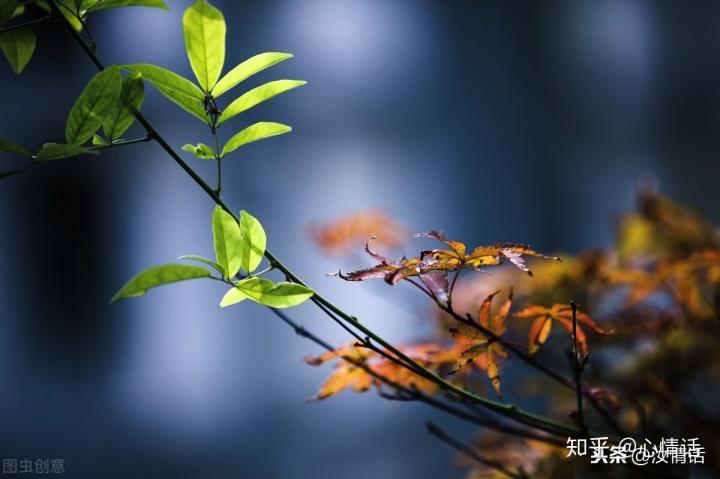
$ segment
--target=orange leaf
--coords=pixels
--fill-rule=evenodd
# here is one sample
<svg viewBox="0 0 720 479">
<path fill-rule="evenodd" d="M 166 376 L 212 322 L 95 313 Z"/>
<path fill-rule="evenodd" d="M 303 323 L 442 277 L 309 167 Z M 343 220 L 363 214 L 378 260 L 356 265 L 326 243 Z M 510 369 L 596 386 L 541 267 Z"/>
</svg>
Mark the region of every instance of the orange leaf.
<svg viewBox="0 0 720 479">
<path fill-rule="evenodd" d="M 536 305 L 532 305 L 524 308 L 521 310 L 514 313 L 513 316 L 517 318 L 528 318 L 546 314 L 548 314 L 550 310 L 543 306 Z"/>
<path fill-rule="evenodd" d="M 530 354 L 535 354 L 541 345 L 546 341 L 551 329 L 551 322 L 556 321 L 560 322 L 564 329 L 572 336 L 572 309 L 569 305 L 557 303 L 548 308 L 536 305 L 529 306 L 515 313 L 513 317 L 522 318 L 537 318 L 531 326 L 529 333 L 529 344 L 528 348 Z M 587 314 L 577 311 L 577 326 L 579 347 L 584 356 L 588 354 L 588 349 L 586 336 L 579 323 L 585 324 L 590 327 L 597 333 L 603 335 L 612 333 L 603 329 L 592 319 Z"/>
<path fill-rule="evenodd" d="M 471 326 L 464 324 L 458 324 L 458 326 L 449 330 L 452 336 L 459 345 L 473 346 L 486 343 L 488 339 L 487 336 L 482 333 L 477 329 Z"/>
<path fill-rule="evenodd" d="M 578 347 L 583 357 L 588 356 L 589 352 L 588 353 L 587 339 L 585 333 L 578 323 L 576 330 L 577 330 L 577 337 Z M 573 330 L 573 325 L 572 320 L 563 318 L 555 318 L 565 330 L 572 340 Z"/>
<path fill-rule="evenodd" d="M 387 248 L 394 248 L 402 245 L 404 238 L 407 234 L 406 229 L 393 221 L 385 214 L 378 211 L 371 210 L 341 217 L 325 224 L 314 224 L 310 226 L 309 233 L 311 240 L 327 254 L 334 255 L 348 253 L 354 246 L 370 237 L 376 237 L 379 244 Z"/>
<path fill-rule="evenodd" d="M 368 390 L 371 386 L 373 382 L 373 378 L 364 370 L 349 363 L 345 363 L 336 369 L 321 386 L 315 398 L 317 400 L 322 400 L 332 396 L 350 387 L 357 392 L 363 392 Z"/>
<path fill-rule="evenodd" d="M 432 254 L 437 254 L 439 257 L 435 259 L 440 259 L 440 257 L 453 257 L 463 261 L 466 254 L 466 245 L 461 242 L 447 239 L 442 232 L 432 230 L 427 232 L 416 234 L 415 237 L 423 237 L 434 238 L 444 243 L 451 248 L 451 251 L 441 250 L 437 250 Z"/>
<path fill-rule="evenodd" d="M 529 334 L 529 354 L 533 355 L 537 352 L 540 346 L 546 342 L 552 327 L 552 319 L 548 316 L 540 316 L 532 323 Z"/>
<path fill-rule="evenodd" d="M 482 326 L 487 329 L 491 328 L 490 324 L 491 312 L 491 304 L 492 300 L 499 292 L 499 290 L 492 293 L 485 298 L 482 303 L 478 312 L 478 323 Z"/>
</svg>

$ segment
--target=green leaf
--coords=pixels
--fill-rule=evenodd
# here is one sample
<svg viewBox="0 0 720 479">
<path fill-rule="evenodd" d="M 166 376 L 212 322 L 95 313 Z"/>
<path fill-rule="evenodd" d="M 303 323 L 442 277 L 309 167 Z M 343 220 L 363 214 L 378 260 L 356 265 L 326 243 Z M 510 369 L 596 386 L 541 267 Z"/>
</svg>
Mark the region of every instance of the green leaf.
<svg viewBox="0 0 720 479">
<path fill-rule="evenodd" d="M 263 84 L 245 93 L 231 103 L 222 113 L 218 122 L 220 124 L 247 110 L 284 92 L 306 84 L 306 81 L 298 80 L 278 80 Z"/>
<path fill-rule="evenodd" d="M 0 24 L 12 18 L 14 14 L 17 7 L 17 0 L 0 0 Z"/>
<path fill-rule="evenodd" d="M 139 111 L 144 99 L 144 85 L 141 73 L 137 72 L 125 78 L 122 82 L 121 92 L 116 102 L 110 106 L 103 118 L 103 129 L 106 136 L 110 141 L 118 139 L 132 124 L 135 120 L 135 113 Z"/>
<path fill-rule="evenodd" d="M 215 86 L 221 73 L 225 57 L 225 47 L 226 25 L 222 13 L 205 0 L 198 0 L 184 12 L 182 23 L 186 49 L 192 69 L 200 85 L 205 91 L 209 91 Z"/>
<path fill-rule="evenodd" d="M 196 146 L 190 144 L 186 144 L 182 146 L 182 150 L 189 152 L 193 154 L 197 157 L 201 159 L 215 159 L 215 153 L 213 149 L 209 146 L 199 142 Z"/>
<path fill-rule="evenodd" d="M 242 237 L 243 246 L 241 252 L 241 268 L 248 273 L 252 273 L 259 265 L 263 259 L 266 247 L 266 234 L 260 222 L 246 211 L 242 210 L 240 214 L 240 230 Z"/>
<path fill-rule="evenodd" d="M 11 19 L 18 17 L 24 14 L 26 9 L 26 5 L 19 5 L 14 11 L 10 18 Z"/>
<path fill-rule="evenodd" d="M 36 46 L 36 36 L 32 31 L 26 28 L 22 28 L 11 31 L 0 33 L 0 47 L 5 55 L 14 73 L 19 75 L 23 71 L 33 54 Z"/>
<path fill-rule="evenodd" d="M 139 6 L 160 8 L 164 10 L 168 10 L 167 4 L 162 0 L 102 0 L 98 1 L 96 0 L 96 3 L 87 6 L 88 2 L 83 2 L 83 6 L 90 12 L 113 8 L 131 6 Z"/>
<path fill-rule="evenodd" d="M 212 226 L 214 242 L 214 247 L 216 255 L 216 261 L 220 266 L 224 272 L 226 278 L 233 278 L 237 273 L 240 267 L 241 261 L 242 240 L 239 226 L 233 217 L 219 206 L 216 206 L 213 211 L 212 218 Z"/>
<path fill-rule="evenodd" d="M 254 56 L 242 62 L 221 78 L 212 90 L 212 93 L 216 98 L 251 76 L 280 62 L 293 57 L 293 54 L 278 52 L 266 52 Z"/>
<path fill-rule="evenodd" d="M 108 142 L 101 136 L 97 134 L 94 134 L 92 138 L 92 144 L 95 146 L 104 146 L 108 145 Z"/>
<path fill-rule="evenodd" d="M 122 88 L 122 77 L 118 68 L 113 66 L 101 71 L 92 78 L 73 106 L 68 116 L 65 132 L 67 143 L 81 145 L 92 137 L 102 124 L 104 115 L 112 105 L 116 103 Z"/>
<path fill-rule="evenodd" d="M 102 1 L 100 0 L 76 0 L 76 4 L 79 4 L 78 9 L 81 13 L 85 12 L 98 3 Z M 103 1 L 102 4 L 103 4 L 107 3 Z"/>
<path fill-rule="evenodd" d="M 210 266 L 220 273 L 221 276 L 223 276 L 224 272 L 222 268 L 215 262 L 207 258 L 201 256 L 195 255 L 184 255 L 179 257 L 179 259 L 195 261 L 203 263 Z"/>
<path fill-rule="evenodd" d="M 221 300 L 222 301 L 218 304 L 222 307 L 226 307 L 235 304 L 244 300 L 249 297 L 241 290 L 233 287 L 229 290 L 228 290 Z"/>
<path fill-rule="evenodd" d="M 270 122 L 258 122 L 242 130 L 229 139 L 223 148 L 221 155 L 222 157 L 240 147 L 249 143 L 286 133 L 293 130 L 290 126 L 278 123 Z"/>
<path fill-rule="evenodd" d="M 42 147 L 38 152 L 36 156 L 38 161 L 44 161 L 76 156 L 82 154 L 97 154 L 97 152 L 75 144 L 68 144 L 46 143 Z"/>
<path fill-rule="evenodd" d="M 75 11 L 74 4 L 60 0 L 56 0 L 60 12 L 71 25 L 78 32 L 82 30 L 82 24 L 73 12 Z M 35 5 L 47 13 L 51 13 L 51 9 L 46 0 L 35 0 Z"/>
<path fill-rule="evenodd" d="M 61 13 L 74 29 L 79 32 L 83 30 L 83 25 L 79 18 L 76 15 L 76 9 L 74 5 L 70 2 L 66 0 L 57 0 L 58 8 Z M 46 1 L 37 2 L 41 8 L 47 7 L 47 11 L 50 12 L 50 9 Z"/>
<path fill-rule="evenodd" d="M 20 145 L 8 139 L 0 138 L 0 151 L 3 151 L 14 154 L 27 157 L 31 157 L 32 156 L 29 151 Z"/>
<path fill-rule="evenodd" d="M 145 80 L 149 81 L 155 87 L 166 97 L 207 124 L 208 119 L 203 106 L 204 94 L 200 88 L 189 80 L 169 70 L 150 64 L 132 64 L 130 65 L 122 65 L 121 68 L 131 72 L 140 72 Z"/>
<path fill-rule="evenodd" d="M 225 294 L 221 301 L 220 306 L 225 307 L 234 304 L 247 298 L 267 306 L 274 308 L 287 308 L 299 305 L 314 295 L 312 290 L 304 286 L 294 283 L 286 282 L 274 283 L 266 278 L 256 277 L 251 277 L 237 282 L 234 287 Z"/>
<path fill-rule="evenodd" d="M 205 269 L 200 267 L 177 264 L 167 264 L 153 267 L 152 267 L 140 273 L 126 283 L 116 295 L 112 298 L 111 302 L 126 298 L 141 296 L 145 294 L 148 289 L 159 286 L 175 282 L 197 278 L 210 277 L 210 273 Z"/>
</svg>

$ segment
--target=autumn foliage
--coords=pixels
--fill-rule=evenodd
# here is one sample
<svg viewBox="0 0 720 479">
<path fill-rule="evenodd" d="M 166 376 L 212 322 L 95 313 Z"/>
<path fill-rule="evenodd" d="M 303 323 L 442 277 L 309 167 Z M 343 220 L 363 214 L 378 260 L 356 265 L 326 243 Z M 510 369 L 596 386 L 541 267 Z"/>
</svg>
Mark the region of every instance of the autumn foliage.
<svg viewBox="0 0 720 479">
<path fill-rule="evenodd" d="M 636 210 L 619 217 L 615 244 L 609 248 L 593 248 L 576 255 L 549 256 L 522 245 L 503 243 L 471 249 L 435 230 L 417 236 L 441 242 L 445 247 L 420 251 L 416 256 L 391 259 L 375 251 L 370 238 L 364 249 L 373 262 L 371 266 L 335 275 L 350 282 L 380 279 L 393 286 L 405 282 L 423 292 L 436 310 L 424 317 L 437 325 L 438 334 L 401 349 L 438 375 L 462 387 L 484 395 L 549 398 L 548 414 L 578 422 L 573 388 L 533 368 L 541 363 L 571 379 L 573 368 L 573 343 L 577 340 L 577 358 L 585 367 L 581 392 L 589 427 L 626 436 L 645 438 L 678 437 L 717 438 L 716 399 L 709 399 L 708 387 L 716 391 L 720 373 L 720 357 L 718 353 L 720 298 L 720 239 L 714 227 L 689 210 L 647 188 L 638 189 Z M 332 361 L 336 366 L 315 397 L 323 400 L 346 389 L 361 393 L 375 386 L 382 393 L 387 388 L 378 375 L 423 394 L 441 396 L 445 393 L 436 385 L 397 365 L 391 354 L 381 355 L 362 344 L 351 344 L 307 361 L 315 366 Z M 608 477 L 606 469 L 567 459 L 563 446 L 525 438 L 505 437 L 483 430 L 475 445 L 477 451 L 506 465 L 511 472 L 536 477 L 565 477 L 566 472 L 584 470 L 582 477 Z M 495 468 L 480 466 L 473 460 L 470 477 L 508 477 Z M 515 368 L 522 379 L 509 384 L 502 373 L 505 368 Z M 576 300 L 580 306 L 574 318 L 569 301 Z M 716 458 L 707 466 L 717 472 L 720 468 Z M 708 443 L 710 458 L 719 444 Z M 612 477 L 626 477 L 615 468 Z M 497 268 L 507 262 L 516 268 Z M 522 449 L 524 454 L 508 454 Z"/>
</svg>

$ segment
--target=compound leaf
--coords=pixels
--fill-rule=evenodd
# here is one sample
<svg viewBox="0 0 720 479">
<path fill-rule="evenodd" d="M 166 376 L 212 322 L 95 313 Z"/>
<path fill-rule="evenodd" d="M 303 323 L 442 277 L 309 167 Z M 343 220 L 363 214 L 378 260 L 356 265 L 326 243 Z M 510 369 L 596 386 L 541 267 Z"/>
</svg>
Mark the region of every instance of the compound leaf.
<svg viewBox="0 0 720 479">
<path fill-rule="evenodd" d="M 241 268 L 248 273 L 252 273 L 259 265 L 263 259 L 266 247 L 266 234 L 260 222 L 246 211 L 242 209 L 240 219 L 240 230 L 242 237 L 243 246 L 241 250 Z"/>
<path fill-rule="evenodd" d="M 196 145 L 186 144 L 182 146 L 182 150 L 193 154 L 200 159 L 215 159 L 215 153 L 213 149 L 209 146 L 203 143 L 199 143 Z"/>
<path fill-rule="evenodd" d="M 27 157 L 31 157 L 32 156 L 27 149 L 16 143 L 8 139 L 0 138 L 0 151 L 3 151 L 14 154 Z"/>
<path fill-rule="evenodd" d="M 287 308 L 297 306 L 313 296 L 313 291 L 305 286 L 295 283 L 285 282 L 275 283 L 269 279 L 258 277 L 250 277 L 236 283 L 234 288 L 228 291 L 220 304 L 225 307 L 248 298 L 261 304 L 275 308 Z"/>
<path fill-rule="evenodd" d="M 159 8 L 164 10 L 168 10 L 167 4 L 162 0 L 96 0 L 90 2 L 84 1 L 82 7 L 88 12 L 92 12 L 106 9 L 130 6 L 139 6 Z"/>
<path fill-rule="evenodd" d="M 135 113 L 139 111 L 144 99 L 144 86 L 141 73 L 137 72 L 125 78 L 122 82 L 121 92 L 116 102 L 112 104 L 103 118 L 103 129 L 106 136 L 110 141 L 118 139 L 131 126 L 135 119 Z"/>
<path fill-rule="evenodd" d="M 217 98 L 218 97 L 249 77 L 280 62 L 293 57 L 293 55 L 288 53 L 274 52 L 266 52 L 254 56 L 244 61 L 235 67 L 221 78 L 212 90 L 212 94 Z"/>
<path fill-rule="evenodd" d="M 233 217 L 219 206 L 216 206 L 213 211 L 212 218 L 212 228 L 214 240 L 214 247 L 216 255 L 216 261 L 222 269 L 226 278 L 233 278 L 239 270 L 241 265 L 242 251 L 243 245 L 239 226 Z"/>
<path fill-rule="evenodd" d="M 26 28 L 22 28 L 0 33 L 0 46 L 10 65 L 15 74 L 19 74 L 23 71 L 33 54 L 37 43 L 35 34 L 30 30 Z"/>
<path fill-rule="evenodd" d="M 126 298 L 141 296 L 145 294 L 148 289 L 159 286 L 175 282 L 197 278 L 210 277 L 210 273 L 205 269 L 200 267 L 177 264 L 167 264 L 153 267 L 152 267 L 140 273 L 126 283 L 116 295 L 112 298 L 111 302 Z"/>
<path fill-rule="evenodd" d="M 225 45 L 226 25 L 222 13 L 208 2 L 204 0 L 198 0 L 185 11 L 182 21 L 186 50 L 192 69 L 201 87 L 206 91 L 210 91 L 215 86 L 221 73 L 225 57 Z"/>
<path fill-rule="evenodd" d="M 140 72 L 144 80 L 146 80 L 154 86 L 166 97 L 202 121 L 207 123 L 208 120 L 203 106 L 204 94 L 200 88 L 189 80 L 167 69 L 150 64 L 131 64 L 121 66 L 122 69 L 132 72 Z"/>
<path fill-rule="evenodd" d="M 82 154 L 97 154 L 97 152 L 75 144 L 68 144 L 46 143 L 42 147 L 38 152 L 36 156 L 38 161 L 44 161 L 76 156 Z"/>
<path fill-rule="evenodd" d="M 69 144 L 81 145 L 91 138 L 101 125 L 105 114 L 112 105 L 118 101 L 122 88 L 122 79 L 118 67 L 109 67 L 94 76 L 77 99 L 68 116 L 65 131 L 66 139 Z"/>
<path fill-rule="evenodd" d="M 198 278 L 206 278 L 210 277 L 210 272 L 204 268 L 197 266 L 189 266 L 182 264 L 165 264 L 160 266 L 154 266 L 140 273 L 125 284 L 110 301 L 112 303 L 120 299 L 131 298 L 144 295 L 148 289 L 166 284 Z"/>
<path fill-rule="evenodd" d="M 306 84 L 306 81 L 298 80 L 279 80 L 266 83 L 250 90 L 242 95 L 232 102 L 228 106 L 221 114 L 218 124 L 221 124 L 239 114 L 286 91 L 293 89 Z"/>
<path fill-rule="evenodd" d="M 210 266 L 217 271 L 222 275 L 224 275 L 223 269 L 215 262 L 207 258 L 201 256 L 195 255 L 184 255 L 177 258 L 184 260 L 196 261 Z"/>
<path fill-rule="evenodd" d="M 221 155 L 222 157 L 240 147 L 253 142 L 293 131 L 290 126 L 278 123 L 270 122 L 258 122 L 244 129 L 236 134 L 224 145 Z"/>
</svg>

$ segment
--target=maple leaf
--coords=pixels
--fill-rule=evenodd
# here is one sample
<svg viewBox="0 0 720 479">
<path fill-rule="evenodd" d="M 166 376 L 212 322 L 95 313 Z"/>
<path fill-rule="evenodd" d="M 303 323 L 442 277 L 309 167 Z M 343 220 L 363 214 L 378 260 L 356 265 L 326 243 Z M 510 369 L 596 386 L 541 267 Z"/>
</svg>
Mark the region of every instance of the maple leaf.
<svg viewBox="0 0 720 479">
<path fill-rule="evenodd" d="M 419 277 L 440 301 L 445 301 L 447 297 L 447 272 L 465 268 L 478 269 L 483 267 L 500 265 L 506 259 L 520 269 L 532 275 L 524 260 L 524 256 L 531 256 L 559 261 L 561 259 L 542 254 L 524 245 L 505 243 L 475 248 L 471 254 L 467 255 L 465 243 L 446 239 L 443 234 L 436 231 L 429 231 L 415 236 L 435 238 L 449 246 L 449 250 L 438 249 L 421 252 L 420 257 L 404 258 L 397 260 L 392 260 L 377 253 L 370 249 L 369 244 L 371 239 L 366 243 L 365 250 L 373 258 L 380 262 L 376 266 L 345 273 L 339 272 L 334 274 L 347 281 L 363 281 L 369 279 L 383 278 L 387 283 L 394 285 L 407 278 Z"/>
<path fill-rule="evenodd" d="M 429 272 L 420 274 L 419 277 L 422 282 L 435 297 L 442 302 L 447 302 L 449 295 L 449 289 L 448 272 L 443 270 L 435 270 Z"/>
<path fill-rule="evenodd" d="M 716 313 L 714 299 L 720 290 L 720 251 L 715 248 L 696 252 L 681 260 L 668 262 L 663 266 L 667 271 L 669 287 L 678 303 L 695 316 L 699 318 L 707 318 L 714 317 Z"/>
<path fill-rule="evenodd" d="M 376 354 L 369 349 L 353 345 L 349 345 L 326 352 L 318 356 L 309 356 L 303 359 L 307 364 L 314 365 L 321 365 L 331 360 L 341 358 L 352 361 L 361 362 L 365 361 L 368 358 Z"/>
<path fill-rule="evenodd" d="M 433 395 L 439 391 L 437 384 L 412 372 L 405 367 L 367 348 L 358 346 L 347 346 L 330 351 L 318 356 L 305 358 L 305 362 L 311 365 L 320 365 L 332 360 L 337 361 L 333 372 L 320 387 L 314 399 L 322 400 L 337 394 L 343 390 L 350 389 L 356 392 L 364 392 L 374 386 L 380 390 L 385 384 L 376 376 L 380 376 L 388 381 L 405 388 Z M 431 369 L 436 369 L 452 360 L 446 351 L 437 344 L 429 343 L 400 348 L 403 353 L 425 367 Z"/>
<path fill-rule="evenodd" d="M 558 322 L 572 339 L 573 332 L 572 309 L 568 304 L 555 304 L 548 308 L 543 306 L 535 305 L 528 306 L 512 315 L 516 318 L 535 318 L 530 328 L 528 344 L 529 354 L 533 355 L 537 352 L 540 346 L 545 343 L 549 335 L 553 322 Z M 604 335 L 612 333 L 604 330 L 594 321 L 587 314 L 577 311 L 577 339 L 579 348 L 581 353 L 584 357 L 588 357 L 588 352 L 587 339 L 584 331 L 579 324 L 581 323 L 589 327 L 595 332 Z"/>
<path fill-rule="evenodd" d="M 518 268 L 532 276 L 532 273 L 525 263 L 524 256 L 530 256 L 558 261 L 560 258 L 542 254 L 525 245 L 506 243 L 498 243 L 494 245 L 476 247 L 470 254 L 466 254 L 466 245 L 458 241 L 448 240 L 442 232 L 434 231 L 417 234 L 416 237 L 424 237 L 437 239 L 449 246 L 449 250 L 438 249 L 425 251 L 421 254 L 421 258 L 430 257 L 435 261 L 438 269 L 454 270 L 463 267 L 478 269 L 482 267 L 501 265 L 505 259 L 509 261 Z"/>
<path fill-rule="evenodd" d="M 652 241 L 656 243 L 660 240 L 667 245 L 669 251 L 689 251 L 712 246 L 717 242 L 713 227 L 706 222 L 695 212 L 673 201 L 658 194 L 653 188 L 638 188 L 638 206 L 639 214 L 653 225 L 653 232 Z"/>
<path fill-rule="evenodd" d="M 306 363 L 312 365 L 320 365 L 332 360 L 341 359 L 336 365 L 335 369 L 318 390 L 314 399 L 320 401 L 349 388 L 356 392 L 366 392 L 373 384 L 374 378 L 363 367 L 367 359 L 376 354 L 367 348 L 348 346 L 326 352 L 319 356 L 313 356 L 305 358 Z"/>
<path fill-rule="evenodd" d="M 369 279 L 383 278 L 387 282 L 393 285 L 407 277 L 420 275 L 423 270 L 423 266 L 420 258 L 415 258 L 396 260 L 392 260 L 370 249 L 370 242 L 376 238 L 372 237 L 365 243 L 365 250 L 374 260 L 381 262 L 374 267 L 362 269 L 345 273 L 340 272 L 334 274 L 347 281 L 363 281 Z"/>
<path fill-rule="evenodd" d="M 662 293 L 670 293 L 673 299 L 696 317 L 702 318 L 713 317 L 714 311 L 713 297 L 716 289 L 720 284 L 720 249 L 706 249 L 692 253 L 682 259 L 668 259 L 659 261 L 650 268 L 619 268 L 607 271 L 605 278 L 610 285 L 622 285 L 627 287 L 626 302 L 627 306 L 633 306 L 655 294 Z"/>
<path fill-rule="evenodd" d="M 348 253 L 357 245 L 365 241 L 370 237 L 375 237 L 381 246 L 387 248 L 395 248 L 402 245 L 407 235 L 407 230 L 395 222 L 384 213 L 376 210 L 371 210 L 341 217 L 325 224 L 312 224 L 309 228 L 309 235 L 312 241 L 328 255 L 336 255 Z"/>
<path fill-rule="evenodd" d="M 609 285 L 623 285 L 627 286 L 625 301 L 627 306 L 633 306 L 662 291 L 668 278 L 668 268 L 663 268 L 653 271 L 637 268 L 617 268 L 606 271 L 604 279 Z"/>
<path fill-rule="evenodd" d="M 461 324 L 449 330 L 458 345 L 461 352 L 449 372 L 453 374 L 471 364 L 480 369 L 485 371 L 497 395 L 501 397 L 501 386 L 499 357 L 506 359 L 510 356 L 499 341 L 468 324 Z M 493 293 L 486 297 L 479 309 L 477 316 L 477 323 L 498 338 L 506 332 L 506 318 L 512 303 L 512 289 L 507 299 L 493 315 L 492 310 L 492 301 L 499 291 Z"/>
</svg>

